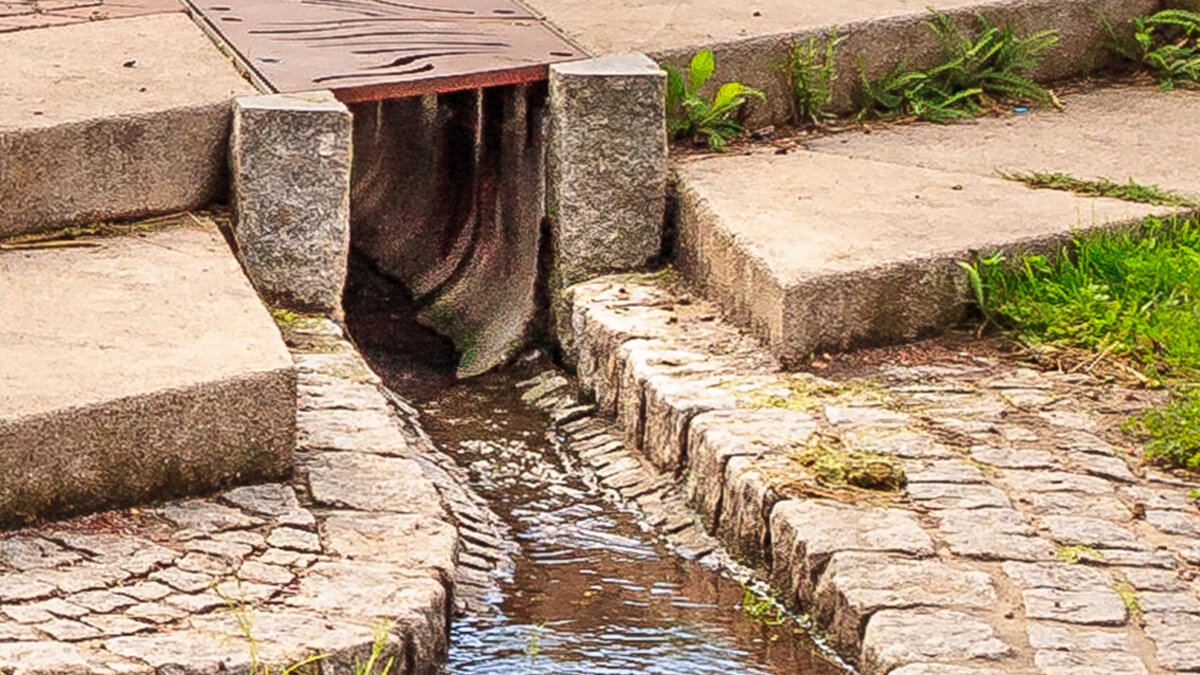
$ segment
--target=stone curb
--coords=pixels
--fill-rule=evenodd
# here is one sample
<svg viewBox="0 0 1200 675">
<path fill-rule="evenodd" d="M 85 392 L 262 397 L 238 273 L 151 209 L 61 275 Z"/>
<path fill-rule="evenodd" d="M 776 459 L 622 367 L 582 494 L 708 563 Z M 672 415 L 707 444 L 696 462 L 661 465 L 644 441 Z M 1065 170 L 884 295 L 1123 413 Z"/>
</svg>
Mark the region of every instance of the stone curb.
<svg viewBox="0 0 1200 675">
<path fill-rule="evenodd" d="M 1090 384 L 1086 377 L 1054 376 L 999 364 L 880 368 L 879 383 L 846 389 L 810 375 L 786 374 L 747 337 L 717 319 L 715 307 L 643 274 L 588 281 L 571 289 L 580 388 L 594 396 L 600 413 L 613 416 L 624 441 L 669 476 L 675 475 L 706 528 L 740 559 L 763 570 L 788 602 L 810 613 L 842 653 L 866 673 L 1143 673 L 1196 668 L 1200 651 L 1178 639 L 1165 625 L 1187 626 L 1200 611 L 1197 546 L 1182 532 L 1200 532 L 1200 512 L 1185 499 L 1189 484 L 1126 460 L 1101 434 L 1103 421 L 1113 426 L 1156 400 L 1144 393 Z M 780 479 L 796 449 L 818 432 L 837 437 L 850 448 L 892 455 L 908 472 L 909 489 L 892 501 L 852 503 L 792 493 Z M 1063 551 L 1095 551 L 1082 565 L 1064 562 Z M 1135 514 L 1153 505 L 1155 516 L 1140 524 Z"/>
<path fill-rule="evenodd" d="M 62 674 L 212 675 L 247 671 L 251 664 L 247 630 L 255 637 L 262 663 L 274 669 L 319 653 L 321 674 L 353 673 L 355 663 L 366 659 L 381 625 L 390 625 L 383 659 L 396 658 L 392 672 L 412 675 L 438 672 L 446 655 L 461 540 L 435 483 L 424 474 L 418 449 L 409 444 L 378 380 L 334 323 L 323 320 L 287 331 L 300 377 L 298 479 L 293 483 L 236 488 L 209 499 L 194 499 L 143 510 L 111 512 L 0 535 L 0 671 L 13 675 Z"/>
<path fill-rule="evenodd" d="M 960 21 L 968 20 L 981 11 L 994 25 L 1009 22 L 1027 33 L 1056 28 L 1063 34 L 1059 46 L 1047 56 L 1034 77 L 1043 82 L 1085 75 L 1104 67 L 1110 60 L 1102 48 L 1106 33 L 1093 10 L 1101 12 L 1116 25 L 1138 15 L 1152 13 L 1161 7 L 1159 0 L 1022 0 L 1000 3 L 993 2 L 944 11 L 948 15 Z M 829 26 L 790 33 L 757 36 L 733 42 L 668 49 L 649 53 L 657 61 L 685 69 L 698 49 L 712 48 L 717 63 L 713 83 L 738 81 L 766 92 L 767 104 L 754 103 L 747 122 L 752 128 L 791 121 L 791 92 L 780 66 L 786 62 L 790 47 L 814 37 L 821 40 L 833 27 Z M 941 48 L 926 24 L 930 14 L 921 10 L 907 15 L 856 22 L 836 28 L 843 40 L 836 53 L 840 76 L 835 83 L 834 111 L 853 112 L 853 93 L 859 81 L 856 57 L 861 54 L 873 78 L 903 62 L 914 68 L 936 66 Z"/>
</svg>

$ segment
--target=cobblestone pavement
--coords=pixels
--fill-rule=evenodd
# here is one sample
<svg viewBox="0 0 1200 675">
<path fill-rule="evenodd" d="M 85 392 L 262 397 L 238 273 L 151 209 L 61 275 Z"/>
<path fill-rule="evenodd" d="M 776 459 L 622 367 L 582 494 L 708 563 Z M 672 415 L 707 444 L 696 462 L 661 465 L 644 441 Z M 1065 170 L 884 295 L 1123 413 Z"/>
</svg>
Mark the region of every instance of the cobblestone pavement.
<svg viewBox="0 0 1200 675">
<path fill-rule="evenodd" d="M 573 356 L 584 389 L 594 393 L 600 411 L 615 418 L 624 439 L 668 477 L 677 478 L 705 527 L 738 556 L 762 569 L 788 600 L 810 612 L 842 652 L 865 672 L 919 675 L 1200 672 L 1200 513 L 1193 492 L 1200 481 L 1149 468 L 1118 428 L 1130 416 L 1161 400 L 1157 394 L 1098 383 L 1087 376 L 1045 372 L 990 358 L 963 358 L 952 364 L 870 367 L 853 381 L 837 382 L 785 372 L 751 340 L 720 320 L 715 307 L 641 277 L 625 276 L 574 287 Z M 821 489 L 797 460 L 815 441 L 845 451 L 875 452 L 906 471 L 907 488 L 897 493 Z"/>
<path fill-rule="evenodd" d="M 210 499 L 191 499 L 149 508 L 106 513 L 0 535 L 0 672 L 7 675 L 120 673 L 173 675 L 247 672 L 251 650 L 238 618 L 248 618 L 264 664 L 291 664 L 313 653 L 326 654 L 321 673 L 346 673 L 368 653 L 377 629 L 385 619 L 393 630 L 387 646 L 402 673 L 435 673 L 444 658 L 456 579 L 456 557 L 465 549 L 459 532 L 490 531 L 487 517 L 449 474 L 428 468 L 438 462 L 404 437 L 401 421 L 371 372 L 335 324 L 324 322 L 290 332 L 299 378 L 297 477 L 293 484 L 261 485 L 230 490 Z M 454 525 L 464 512 L 478 525 Z"/>
</svg>

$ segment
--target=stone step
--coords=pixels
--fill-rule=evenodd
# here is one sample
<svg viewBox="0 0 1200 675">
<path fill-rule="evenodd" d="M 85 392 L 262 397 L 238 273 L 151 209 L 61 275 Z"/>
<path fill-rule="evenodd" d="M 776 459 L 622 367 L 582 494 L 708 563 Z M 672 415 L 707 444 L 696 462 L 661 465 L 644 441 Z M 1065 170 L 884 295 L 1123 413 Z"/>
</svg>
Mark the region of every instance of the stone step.
<svg viewBox="0 0 1200 675">
<path fill-rule="evenodd" d="M 781 70 L 792 45 L 836 30 L 844 39 L 836 52 L 840 76 L 836 83 L 835 106 L 844 112 L 852 106 L 852 92 L 859 80 L 857 61 L 860 56 L 873 78 L 904 61 L 914 68 L 935 65 L 942 49 L 927 25 L 930 6 L 963 22 L 981 13 L 993 24 L 1010 23 L 1026 34 L 1047 29 L 1059 30 L 1061 42 L 1045 56 L 1035 76 L 1050 81 L 1085 74 L 1105 65 L 1105 30 L 1098 12 L 1116 24 L 1161 9 L 1162 0 L 944 0 L 935 4 L 920 0 L 845 0 L 819 3 L 812 0 L 762 0 L 752 3 L 730 3 L 719 0 L 700 0 L 667 8 L 662 3 L 609 0 L 530 0 L 530 4 L 573 40 L 595 55 L 645 52 L 658 61 L 684 67 L 699 49 L 712 48 L 716 58 L 714 82 L 739 81 L 762 90 L 769 96 L 766 104 L 752 104 L 752 124 L 780 123 L 791 117 L 789 85 Z"/>
<path fill-rule="evenodd" d="M 5 66 L 0 73 L 0 175 L 0 237 L 98 220 L 129 218 L 194 208 L 224 193 L 232 97 L 255 92 L 183 12 L 175 12 L 0 33 L 0 51 Z"/>
<path fill-rule="evenodd" d="M 999 177 L 997 171 L 1064 171 L 1083 178 L 1136 179 L 1188 194 L 1200 194 L 1200 168 L 1193 162 L 1200 145 L 1191 128 L 1200 114 L 1200 95 L 1131 88 L 1069 97 L 1064 111 L 990 118 L 960 125 L 918 125 L 882 131 L 828 136 L 784 155 L 770 148 L 734 155 L 686 159 L 678 162 L 680 262 L 684 272 L 719 302 L 734 321 L 752 330 L 784 362 L 795 362 L 814 352 L 912 340 L 944 328 L 964 316 L 968 282 L 958 263 L 993 251 L 1046 250 L 1080 231 L 1139 221 L 1148 215 L 1172 213 L 1175 209 L 1031 188 Z"/>
<path fill-rule="evenodd" d="M 204 492 L 263 479 L 281 479 L 291 474 L 296 422 L 295 368 L 274 324 L 213 222 L 186 215 L 147 233 L 133 227 L 127 236 L 94 239 L 92 247 L 0 250 L 0 292 L 6 316 L 0 328 L 0 525 Z"/>
</svg>

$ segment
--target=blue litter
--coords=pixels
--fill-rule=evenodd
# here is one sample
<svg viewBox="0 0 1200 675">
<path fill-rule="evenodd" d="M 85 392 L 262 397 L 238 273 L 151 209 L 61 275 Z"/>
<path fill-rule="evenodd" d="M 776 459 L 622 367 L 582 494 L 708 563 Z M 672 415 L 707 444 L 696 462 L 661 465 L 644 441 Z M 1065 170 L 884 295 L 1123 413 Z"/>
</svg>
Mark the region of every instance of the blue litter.
<svg viewBox="0 0 1200 675">
<path fill-rule="evenodd" d="M 1014 109 L 1015 114 L 1016 113 L 1028 113 L 1030 109 L 1023 107 L 1019 107 Z"/>
</svg>

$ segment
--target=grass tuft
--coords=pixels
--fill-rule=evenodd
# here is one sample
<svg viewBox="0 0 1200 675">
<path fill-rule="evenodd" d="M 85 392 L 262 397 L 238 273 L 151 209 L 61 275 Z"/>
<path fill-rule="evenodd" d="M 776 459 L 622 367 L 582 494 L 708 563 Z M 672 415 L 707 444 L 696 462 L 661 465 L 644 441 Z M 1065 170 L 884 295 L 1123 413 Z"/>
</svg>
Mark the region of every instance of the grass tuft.
<svg viewBox="0 0 1200 675">
<path fill-rule="evenodd" d="M 1005 179 L 1023 183 L 1035 189 L 1048 189 L 1065 191 L 1084 196 L 1105 197 L 1146 204 L 1200 209 L 1200 202 L 1153 185 L 1143 185 L 1135 182 L 1131 177 L 1127 183 L 1119 183 L 1106 179 L 1081 179 L 1065 173 L 1021 172 L 1008 173 L 1000 172 L 1000 176 Z"/>
<path fill-rule="evenodd" d="M 980 115 L 999 102 L 1018 102 L 1036 105 L 1057 105 L 1056 97 L 1029 76 L 1045 53 L 1057 45 L 1059 38 L 1058 31 L 1044 31 L 1021 37 L 1012 26 L 992 26 L 983 15 L 977 15 L 978 30 L 969 37 L 952 18 L 935 11 L 928 25 L 935 34 L 942 48 L 942 63 L 927 70 L 911 70 L 906 63 L 901 63 L 878 79 L 870 80 L 860 57 L 860 112 L 857 118 L 913 116 L 933 122 L 944 122 Z"/>
<path fill-rule="evenodd" d="M 1035 349 L 1045 346 L 1087 350 L 1119 361 L 1148 386 L 1166 386 L 1173 391 L 1172 402 L 1164 409 L 1152 411 L 1125 426 L 1146 441 L 1147 456 L 1164 464 L 1200 469 L 1200 226 L 1200 216 L 1165 219 L 1150 218 L 1134 230 L 1098 231 L 1078 236 L 1070 252 L 1055 256 L 1029 255 L 1010 265 L 997 256 L 975 263 L 985 315 Z"/>
<path fill-rule="evenodd" d="M 833 116 L 828 110 L 833 101 L 833 88 L 838 76 L 835 50 L 844 38 L 838 36 L 838 31 L 835 26 L 821 41 L 815 36 L 809 37 L 807 43 L 796 43 L 792 46 L 784 69 L 790 81 L 795 121 L 799 123 L 807 120 L 818 126 Z"/>
</svg>

